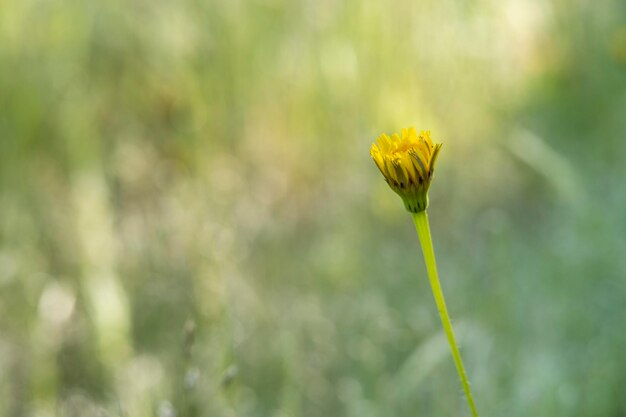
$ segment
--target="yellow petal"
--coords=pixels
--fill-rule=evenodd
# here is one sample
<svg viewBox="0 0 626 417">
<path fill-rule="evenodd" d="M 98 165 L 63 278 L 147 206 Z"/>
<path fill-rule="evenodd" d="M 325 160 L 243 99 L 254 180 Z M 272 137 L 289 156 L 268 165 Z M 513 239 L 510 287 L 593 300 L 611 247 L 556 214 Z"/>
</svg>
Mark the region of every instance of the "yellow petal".
<svg viewBox="0 0 626 417">
<path fill-rule="evenodd" d="M 428 145 L 428 146 L 431 150 L 433 147 L 433 143 L 430 136 L 430 130 L 426 130 L 428 131 L 423 132 L 425 131 L 420 132 L 420 136 L 424 138 L 424 140 Z"/>
<path fill-rule="evenodd" d="M 430 160 L 429 169 L 431 173 L 434 171 L 434 167 L 440 150 L 442 146 L 440 143 L 435 145 L 432 156 Z"/>
<path fill-rule="evenodd" d="M 379 137 L 377 141 L 379 147 L 381 152 L 384 154 L 388 153 L 391 149 L 392 148 L 392 144 L 391 140 L 388 135 L 387 135 L 383 133 Z"/>
<path fill-rule="evenodd" d="M 384 159 L 380 152 L 379 147 L 374 144 L 373 144 L 370 151 L 370 154 L 374 161 L 377 166 L 383 175 L 385 174 L 384 171 Z"/>
<path fill-rule="evenodd" d="M 412 143 L 413 142 L 417 142 L 418 140 L 418 136 L 414 127 L 410 127 L 408 130 L 408 136 Z"/>
</svg>

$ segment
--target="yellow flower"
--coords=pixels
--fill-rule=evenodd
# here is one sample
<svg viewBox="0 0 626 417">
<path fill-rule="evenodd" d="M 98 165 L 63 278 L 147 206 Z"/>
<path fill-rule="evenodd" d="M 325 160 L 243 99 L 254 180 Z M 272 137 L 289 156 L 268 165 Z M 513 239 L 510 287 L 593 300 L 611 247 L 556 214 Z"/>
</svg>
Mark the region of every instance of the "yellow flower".
<svg viewBox="0 0 626 417">
<path fill-rule="evenodd" d="M 402 129 L 401 136 L 395 133 L 390 137 L 383 133 L 371 147 L 370 154 L 389 185 L 403 200 L 406 208 L 409 212 L 417 213 L 426 209 L 428 205 L 427 193 L 433 176 L 434 166 L 442 144 L 433 144 L 430 135 L 430 131 L 421 131 L 418 135 L 413 127 Z"/>
</svg>

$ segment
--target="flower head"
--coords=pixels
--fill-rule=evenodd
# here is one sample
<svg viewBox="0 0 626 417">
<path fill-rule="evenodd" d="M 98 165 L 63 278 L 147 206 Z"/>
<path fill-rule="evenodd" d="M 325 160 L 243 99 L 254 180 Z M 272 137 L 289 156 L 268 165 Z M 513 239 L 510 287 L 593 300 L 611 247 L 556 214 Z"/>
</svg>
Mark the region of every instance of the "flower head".
<svg viewBox="0 0 626 417">
<path fill-rule="evenodd" d="M 401 136 L 396 133 L 390 137 L 383 133 L 371 147 L 370 154 L 389 185 L 403 200 L 406 208 L 409 212 L 415 213 L 425 210 L 428 204 L 427 194 L 432 178 L 434 167 L 441 144 L 433 144 L 430 135 L 430 131 L 421 131 L 418 135 L 413 127 L 402 129 Z"/>
</svg>

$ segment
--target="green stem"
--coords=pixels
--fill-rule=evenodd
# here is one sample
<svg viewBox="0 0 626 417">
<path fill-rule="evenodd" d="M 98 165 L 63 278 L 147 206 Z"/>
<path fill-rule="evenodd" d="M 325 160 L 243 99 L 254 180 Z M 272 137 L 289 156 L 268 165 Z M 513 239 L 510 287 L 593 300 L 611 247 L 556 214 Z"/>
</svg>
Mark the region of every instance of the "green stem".
<svg viewBox="0 0 626 417">
<path fill-rule="evenodd" d="M 473 417 L 478 416 L 462 360 L 455 338 L 451 322 L 448 313 L 438 276 L 427 214 L 425 210 L 417 213 L 413 213 L 413 218 L 421 245 L 427 269 L 432 290 L 443 326 L 449 343 L 452 354 L 466 397 L 467 401 Z"/>
</svg>

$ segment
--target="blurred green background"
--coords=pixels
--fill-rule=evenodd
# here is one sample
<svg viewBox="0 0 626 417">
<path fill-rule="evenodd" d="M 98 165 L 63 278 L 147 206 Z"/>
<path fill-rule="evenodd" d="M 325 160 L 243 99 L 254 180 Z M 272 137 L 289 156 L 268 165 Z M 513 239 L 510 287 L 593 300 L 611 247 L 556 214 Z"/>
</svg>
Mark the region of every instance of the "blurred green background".
<svg viewBox="0 0 626 417">
<path fill-rule="evenodd" d="M 414 125 L 444 143 L 431 193 L 430 219 L 443 285 L 479 410 L 483 416 L 626 416 L 626 5 L 623 1 L 400 1 L 165 1 L 6 0 L 0 3 L 0 416 L 200 416 L 283 417 L 468 416 L 466 407 L 433 301 L 412 220 L 369 158 L 369 146 L 379 134 Z"/>
</svg>

